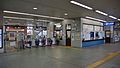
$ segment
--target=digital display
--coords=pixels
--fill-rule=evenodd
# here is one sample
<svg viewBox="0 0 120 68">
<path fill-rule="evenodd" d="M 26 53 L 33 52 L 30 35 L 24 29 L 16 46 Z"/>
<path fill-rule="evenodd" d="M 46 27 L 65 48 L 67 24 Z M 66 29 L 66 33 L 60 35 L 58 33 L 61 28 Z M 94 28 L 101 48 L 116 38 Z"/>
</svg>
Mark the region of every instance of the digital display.
<svg viewBox="0 0 120 68">
<path fill-rule="evenodd" d="M 2 29 L 0 29 L 0 48 L 2 48 L 3 47 L 2 42 Z"/>
<path fill-rule="evenodd" d="M 106 22 L 102 24 L 105 26 L 113 26 L 114 24 L 114 22 Z"/>
</svg>

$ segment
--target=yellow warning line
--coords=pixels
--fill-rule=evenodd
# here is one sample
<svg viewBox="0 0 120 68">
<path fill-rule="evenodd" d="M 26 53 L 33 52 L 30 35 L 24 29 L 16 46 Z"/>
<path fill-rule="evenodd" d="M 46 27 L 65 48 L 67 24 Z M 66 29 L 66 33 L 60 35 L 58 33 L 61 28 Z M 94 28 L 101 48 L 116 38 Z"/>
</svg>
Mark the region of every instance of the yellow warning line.
<svg viewBox="0 0 120 68">
<path fill-rule="evenodd" d="M 116 51 L 118 52 L 114 52 L 109 55 L 106 57 L 94 63 L 87 66 L 87 68 L 95 68 L 100 65 L 106 62 L 116 56 L 120 54 L 120 51 Z"/>
<path fill-rule="evenodd" d="M 81 50 L 81 48 L 75 48 L 71 46 L 64 46 L 64 48 L 68 48 L 76 50 Z"/>
<path fill-rule="evenodd" d="M 71 46 L 63 46 L 66 48 L 71 48 Z"/>
</svg>

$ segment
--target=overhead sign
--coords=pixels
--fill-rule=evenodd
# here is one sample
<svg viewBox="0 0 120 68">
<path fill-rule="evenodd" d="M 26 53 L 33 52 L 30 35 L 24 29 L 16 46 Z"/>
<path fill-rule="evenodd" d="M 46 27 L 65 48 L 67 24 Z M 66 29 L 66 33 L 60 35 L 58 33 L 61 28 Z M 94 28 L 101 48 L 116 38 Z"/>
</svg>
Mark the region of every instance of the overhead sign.
<svg viewBox="0 0 120 68">
<path fill-rule="evenodd" d="M 104 22 L 103 25 L 106 26 L 113 26 L 114 24 L 114 22 Z"/>
</svg>

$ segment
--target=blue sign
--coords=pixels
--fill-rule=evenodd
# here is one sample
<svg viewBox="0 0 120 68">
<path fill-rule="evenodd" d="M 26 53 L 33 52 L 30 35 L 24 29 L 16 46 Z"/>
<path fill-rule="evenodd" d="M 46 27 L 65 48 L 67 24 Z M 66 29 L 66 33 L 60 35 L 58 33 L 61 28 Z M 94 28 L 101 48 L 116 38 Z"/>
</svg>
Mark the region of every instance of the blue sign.
<svg viewBox="0 0 120 68">
<path fill-rule="evenodd" d="M 103 25 L 106 26 L 113 26 L 114 24 L 114 22 L 104 22 Z"/>
</svg>

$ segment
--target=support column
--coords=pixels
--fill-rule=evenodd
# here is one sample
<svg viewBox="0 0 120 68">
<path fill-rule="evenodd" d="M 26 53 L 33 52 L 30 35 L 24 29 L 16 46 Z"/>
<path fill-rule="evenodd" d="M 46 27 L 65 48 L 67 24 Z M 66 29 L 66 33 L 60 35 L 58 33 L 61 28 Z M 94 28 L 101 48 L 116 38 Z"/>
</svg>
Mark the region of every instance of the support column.
<svg viewBox="0 0 120 68">
<path fill-rule="evenodd" d="M 47 32 L 48 36 L 46 37 L 52 38 L 53 36 L 53 34 L 54 22 L 49 22 L 48 25 L 48 29 L 47 27 L 48 34 Z"/>
<path fill-rule="evenodd" d="M 73 23 L 72 24 L 71 37 L 71 43 L 72 47 L 82 47 L 82 41 L 81 38 L 82 40 L 81 32 L 82 34 L 82 30 L 81 19 L 79 18 L 75 18 Z"/>
<path fill-rule="evenodd" d="M 66 25 L 68 24 L 72 24 L 73 22 L 73 20 L 67 19 L 66 19 L 62 21 L 63 31 L 63 33 L 61 45 L 66 45 Z"/>
</svg>

